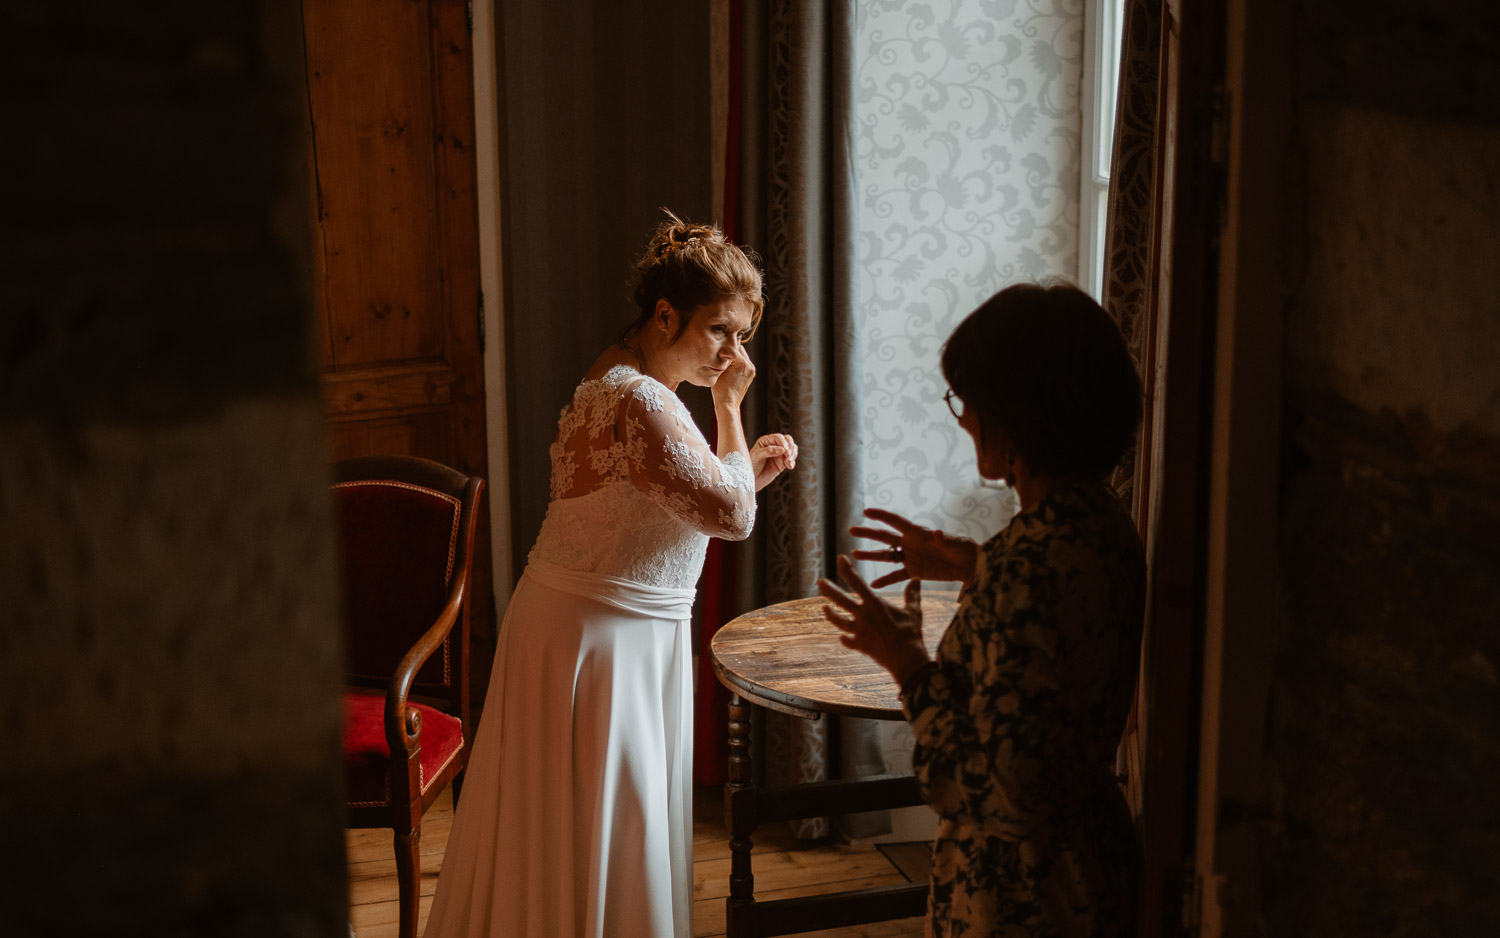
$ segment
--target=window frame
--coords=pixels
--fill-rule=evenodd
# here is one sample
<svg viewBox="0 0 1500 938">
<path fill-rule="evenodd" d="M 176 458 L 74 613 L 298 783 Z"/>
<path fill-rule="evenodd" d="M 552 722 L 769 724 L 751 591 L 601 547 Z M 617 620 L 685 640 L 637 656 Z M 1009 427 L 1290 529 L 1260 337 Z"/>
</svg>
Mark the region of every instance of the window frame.
<svg viewBox="0 0 1500 938">
<path fill-rule="evenodd" d="M 1102 301 L 1104 256 L 1110 176 L 1124 0 L 1085 0 L 1084 23 L 1083 76 L 1080 89 L 1081 128 L 1078 245 L 1079 253 L 1077 278 L 1079 286 L 1097 300 Z"/>
</svg>

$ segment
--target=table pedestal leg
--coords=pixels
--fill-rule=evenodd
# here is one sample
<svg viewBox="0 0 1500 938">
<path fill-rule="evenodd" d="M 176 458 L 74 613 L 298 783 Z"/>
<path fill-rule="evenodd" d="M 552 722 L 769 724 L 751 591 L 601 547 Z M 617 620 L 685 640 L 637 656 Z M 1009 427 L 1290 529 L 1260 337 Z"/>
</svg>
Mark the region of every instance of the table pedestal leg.
<svg viewBox="0 0 1500 938">
<path fill-rule="evenodd" d="M 735 694 L 729 702 L 728 741 L 729 750 L 728 777 L 725 793 L 725 817 L 730 836 L 729 845 L 731 853 L 730 894 L 726 901 L 726 938 L 739 938 L 757 934 L 754 919 L 754 882 L 751 866 L 752 834 L 756 826 L 756 797 L 751 750 L 751 722 L 750 705 Z"/>
</svg>

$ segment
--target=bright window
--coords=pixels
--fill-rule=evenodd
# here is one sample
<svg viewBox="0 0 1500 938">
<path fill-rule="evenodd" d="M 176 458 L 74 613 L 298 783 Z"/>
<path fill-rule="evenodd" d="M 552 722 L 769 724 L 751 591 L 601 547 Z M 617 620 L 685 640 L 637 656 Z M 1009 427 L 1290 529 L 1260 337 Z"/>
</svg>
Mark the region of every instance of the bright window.
<svg viewBox="0 0 1500 938">
<path fill-rule="evenodd" d="M 941 402 L 945 387 L 937 365 L 940 346 L 958 322 L 988 296 L 1014 282 L 1064 276 L 1098 295 L 1113 114 L 1113 87 L 1121 0 L 868 0 L 861 4 L 855 50 L 854 184 L 858 213 L 856 302 L 863 321 L 864 504 L 888 508 L 925 524 L 976 537 L 988 537 L 1005 524 L 1016 508 L 1013 494 L 983 485 L 976 470 L 973 444 Z"/>
</svg>

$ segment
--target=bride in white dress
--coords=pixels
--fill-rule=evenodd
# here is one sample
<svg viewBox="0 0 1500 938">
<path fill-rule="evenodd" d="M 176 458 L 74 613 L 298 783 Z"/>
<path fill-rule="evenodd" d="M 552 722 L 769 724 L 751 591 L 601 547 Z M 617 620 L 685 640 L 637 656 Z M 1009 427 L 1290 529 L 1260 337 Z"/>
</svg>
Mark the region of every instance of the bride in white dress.
<svg viewBox="0 0 1500 938">
<path fill-rule="evenodd" d="M 503 622 L 488 693 L 425 932 L 426 938 L 689 938 L 692 932 L 691 805 L 692 676 L 689 615 L 709 536 L 743 540 L 754 525 L 755 493 L 796 462 L 797 444 L 783 433 L 764 436 L 748 447 L 739 408 L 755 372 L 742 347 L 757 328 L 763 306 L 759 270 L 715 228 L 682 223 L 672 215 L 656 232 L 637 269 L 639 317 L 592 366 L 562 413 L 551 453 L 551 503 Z M 675 392 L 681 381 L 711 388 L 717 425 L 716 456 Z"/>
</svg>

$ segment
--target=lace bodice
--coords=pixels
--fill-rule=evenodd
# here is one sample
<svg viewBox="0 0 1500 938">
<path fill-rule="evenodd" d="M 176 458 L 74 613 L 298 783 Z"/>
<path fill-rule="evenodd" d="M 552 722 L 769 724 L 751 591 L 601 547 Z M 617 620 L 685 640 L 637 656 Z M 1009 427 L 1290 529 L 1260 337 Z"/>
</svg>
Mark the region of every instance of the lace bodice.
<svg viewBox="0 0 1500 938">
<path fill-rule="evenodd" d="M 603 574 L 666 588 L 692 588 L 700 575 L 709 535 L 737 541 L 748 536 L 755 520 L 754 477 L 745 454 L 734 452 L 719 460 L 675 393 L 657 381 L 623 364 L 580 384 L 560 416 L 558 434 L 551 448 L 551 500 L 529 562 L 544 561 L 572 570 Z"/>
</svg>

